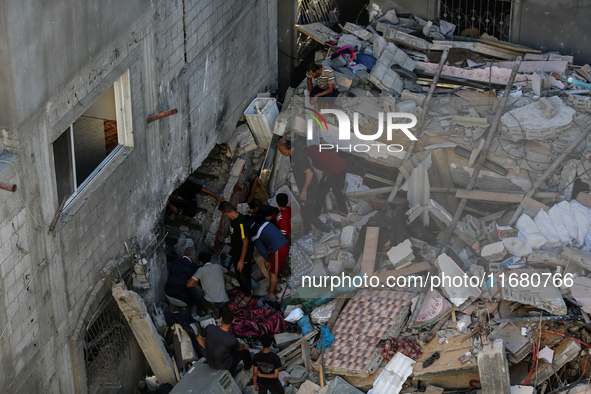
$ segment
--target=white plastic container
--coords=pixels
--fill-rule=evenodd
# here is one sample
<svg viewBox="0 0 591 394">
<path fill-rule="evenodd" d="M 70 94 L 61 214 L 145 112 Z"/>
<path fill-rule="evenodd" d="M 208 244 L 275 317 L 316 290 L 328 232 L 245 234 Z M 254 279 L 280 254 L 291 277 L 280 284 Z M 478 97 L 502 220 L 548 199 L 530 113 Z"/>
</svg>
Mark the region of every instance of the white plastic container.
<svg viewBox="0 0 591 394">
<path fill-rule="evenodd" d="M 275 121 L 279 115 L 279 112 L 275 98 L 256 98 L 248 107 L 244 113 L 245 117 L 257 144 L 259 148 L 268 149 L 269 146 L 272 139 Z"/>
</svg>

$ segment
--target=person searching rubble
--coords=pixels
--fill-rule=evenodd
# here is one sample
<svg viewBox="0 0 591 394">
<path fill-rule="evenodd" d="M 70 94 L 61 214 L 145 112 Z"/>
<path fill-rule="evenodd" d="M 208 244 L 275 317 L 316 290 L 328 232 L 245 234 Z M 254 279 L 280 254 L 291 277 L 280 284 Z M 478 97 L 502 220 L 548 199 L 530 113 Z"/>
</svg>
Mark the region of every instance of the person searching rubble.
<svg viewBox="0 0 591 394">
<path fill-rule="evenodd" d="M 185 216 L 194 217 L 198 212 L 197 208 L 196 195 L 202 193 L 210 196 L 214 198 L 218 204 L 222 202 L 223 198 L 212 191 L 206 188 L 202 185 L 193 177 L 189 176 L 186 182 L 173 192 L 168 201 L 168 208 L 172 214 L 177 215 L 182 212 Z"/>
<path fill-rule="evenodd" d="M 254 263 L 254 258 L 253 254 L 254 250 L 252 242 L 250 240 L 250 227 L 247 218 L 243 215 L 237 212 L 235 207 L 227 201 L 223 201 L 218 208 L 222 215 L 230 219 L 231 224 L 230 228 L 231 262 L 234 268 L 241 290 L 244 295 L 243 302 L 248 303 L 252 298 L 251 270 Z"/>
<path fill-rule="evenodd" d="M 335 85 L 335 73 L 331 68 L 323 66 L 322 64 L 310 63 L 306 76 L 307 76 L 307 86 L 310 93 L 310 104 L 314 105 L 318 97 L 336 97 L 339 95 Z M 314 81 L 316 86 L 314 86 L 313 81 Z"/>
<path fill-rule="evenodd" d="M 263 217 L 259 217 L 258 220 L 253 220 L 251 227 L 251 239 L 265 261 L 265 265 L 269 272 L 269 288 L 267 297 L 270 299 L 276 299 L 276 294 L 281 290 L 278 284 L 278 276 L 281 271 L 284 262 L 289 254 L 290 248 L 288 240 L 274 224 L 268 221 Z"/>
<path fill-rule="evenodd" d="M 324 242 L 336 236 L 336 233 L 333 231 L 324 223 L 320 219 L 316 209 L 316 203 L 319 197 L 319 186 L 317 177 L 311 166 L 311 161 L 303 143 L 295 142 L 293 145 L 291 140 L 284 138 L 278 141 L 278 151 L 285 156 L 289 156 L 291 160 L 292 170 L 299 192 L 300 207 L 303 221 L 304 233 L 306 234 L 310 232 L 313 226 L 320 232 L 317 236 L 319 242 Z"/>
<path fill-rule="evenodd" d="M 205 349 L 206 361 L 211 368 L 219 370 L 229 370 L 233 377 L 241 371 L 240 362 L 242 361 L 245 370 L 251 369 L 253 363 L 247 344 L 241 344 L 233 334 L 229 332 L 230 327 L 234 320 L 234 313 L 229 309 L 224 309 L 221 314 L 221 327 L 211 324 L 205 328 L 200 330 L 197 340 L 200 345 Z"/>
<path fill-rule="evenodd" d="M 281 211 L 277 208 L 270 205 L 265 205 L 261 200 L 257 198 L 253 198 L 248 204 L 251 211 L 251 216 L 253 220 L 257 220 L 261 219 L 269 221 L 274 220 L 279 213 Z"/>
<path fill-rule="evenodd" d="M 276 202 L 279 208 L 279 212 L 275 219 L 275 224 L 279 229 L 283 235 L 287 238 L 289 243 L 291 244 L 291 208 L 289 205 L 289 196 L 285 193 L 280 193 L 276 195 Z"/>
<path fill-rule="evenodd" d="M 197 305 L 198 310 L 202 308 L 198 301 L 186 286 L 186 283 L 199 268 L 195 262 L 196 252 L 193 247 L 189 247 L 184 250 L 182 257 L 171 262 L 168 268 L 168 278 L 164 288 L 165 295 L 169 303 L 174 306 L 181 308 L 188 308 Z"/>
<path fill-rule="evenodd" d="M 312 166 L 323 172 L 323 176 L 319 183 L 318 198 L 316 208 L 316 212 L 319 216 L 324 206 L 326 196 L 331 189 L 337 203 L 338 208 L 331 211 L 345 217 L 348 215 L 347 201 L 344 193 L 346 177 L 346 163 L 344 159 L 336 153 L 326 150 L 322 150 L 319 145 L 312 145 L 305 148 L 305 149 L 312 163 Z"/>
<path fill-rule="evenodd" d="M 220 311 L 227 305 L 229 298 L 226 291 L 224 274 L 236 279 L 236 275 L 221 265 L 212 263 L 212 254 L 208 251 L 201 251 L 197 258 L 200 267 L 186 283 L 186 286 L 191 289 L 199 300 L 202 306 L 206 309 L 205 313 L 211 313 L 215 319 L 220 318 Z"/>
<path fill-rule="evenodd" d="M 281 361 L 278 355 L 271 352 L 271 348 L 273 341 L 273 335 L 266 333 L 261 336 L 260 341 L 263 347 L 262 351 L 254 355 L 253 360 L 253 389 L 260 394 L 283 394 L 285 391 L 278 377 L 279 371 L 281 367 Z"/>
</svg>

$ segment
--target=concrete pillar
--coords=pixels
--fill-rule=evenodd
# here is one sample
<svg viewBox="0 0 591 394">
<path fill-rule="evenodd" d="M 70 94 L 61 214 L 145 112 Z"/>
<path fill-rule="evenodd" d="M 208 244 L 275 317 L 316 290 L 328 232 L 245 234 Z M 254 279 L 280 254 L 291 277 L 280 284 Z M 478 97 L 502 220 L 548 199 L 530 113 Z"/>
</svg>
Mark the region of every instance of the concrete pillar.
<svg viewBox="0 0 591 394">
<path fill-rule="evenodd" d="M 508 394 L 510 389 L 510 383 L 507 360 L 502 339 L 497 339 L 492 344 L 484 345 L 482 349 L 478 354 L 478 366 L 482 390 L 482 394 Z"/>
<path fill-rule="evenodd" d="M 172 361 L 167 352 L 162 340 L 155 327 L 148 313 L 144 302 L 138 294 L 125 288 L 123 284 L 115 284 L 112 288 L 112 293 L 119 307 L 130 325 L 131 329 L 159 383 L 168 383 L 175 385 L 177 381 L 175 375 Z"/>
</svg>

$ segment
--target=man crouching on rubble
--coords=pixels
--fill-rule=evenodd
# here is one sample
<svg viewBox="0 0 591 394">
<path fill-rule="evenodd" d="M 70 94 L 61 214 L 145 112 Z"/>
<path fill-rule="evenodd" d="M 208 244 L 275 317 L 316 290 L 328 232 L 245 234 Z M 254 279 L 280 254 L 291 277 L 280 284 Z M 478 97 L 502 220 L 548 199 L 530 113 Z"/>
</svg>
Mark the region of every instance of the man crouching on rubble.
<svg viewBox="0 0 591 394">
<path fill-rule="evenodd" d="M 206 359 L 209 366 L 214 369 L 223 370 L 229 370 L 234 377 L 240 370 L 238 366 L 241 360 L 246 370 L 250 369 L 253 364 L 248 345 L 239 343 L 235 336 L 229 332 L 229 328 L 234 321 L 234 314 L 230 309 L 225 309 L 222 313 L 221 326 L 219 327 L 214 324 L 210 324 L 206 328 L 201 330 L 197 338 L 200 345 L 205 349 Z"/>
<path fill-rule="evenodd" d="M 337 97 L 338 93 L 335 87 L 335 75 L 333 70 L 320 64 L 312 63 L 308 66 L 307 77 L 307 86 L 311 97 L 310 104 L 314 105 L 318 97 Z M 317 86 L 313 86 L 313 79 Z"/>
</svg>

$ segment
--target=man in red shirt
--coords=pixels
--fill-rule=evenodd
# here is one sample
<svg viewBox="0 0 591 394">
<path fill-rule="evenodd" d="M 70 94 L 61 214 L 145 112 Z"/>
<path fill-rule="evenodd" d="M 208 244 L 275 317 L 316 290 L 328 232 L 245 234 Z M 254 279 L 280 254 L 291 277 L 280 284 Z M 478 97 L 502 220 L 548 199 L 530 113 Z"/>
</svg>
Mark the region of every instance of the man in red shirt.
<svg viewBox="0 0 591 394">
<path fill-rule="evenodd" d="M 313 166 L 324 173 L 323 179 L 319 182 L 319 189 L 316 210 L 319 215 L 325 202 L 325 198 L 329 190 L 332 190 L 336 200 L 338 208 L 334 212 L 346 217 L 348 213 L 346 198 L 344 194 L 346 175 L 346 162 L 337 154 L 328 150 L 321 150 L 318 145 L 312 145 L 305 148 Z"/>
<path fill-rule="evenodd" d="M 275 222 L 276 226 L 280 229 L 283 235 L 291 242 L 291 208 L 289 205 L 289 198 L 287 194 L 283 193 L 279 193 L 276 197 L 276 201 L 280 211 L 275 218 Z"/>
</svg>

